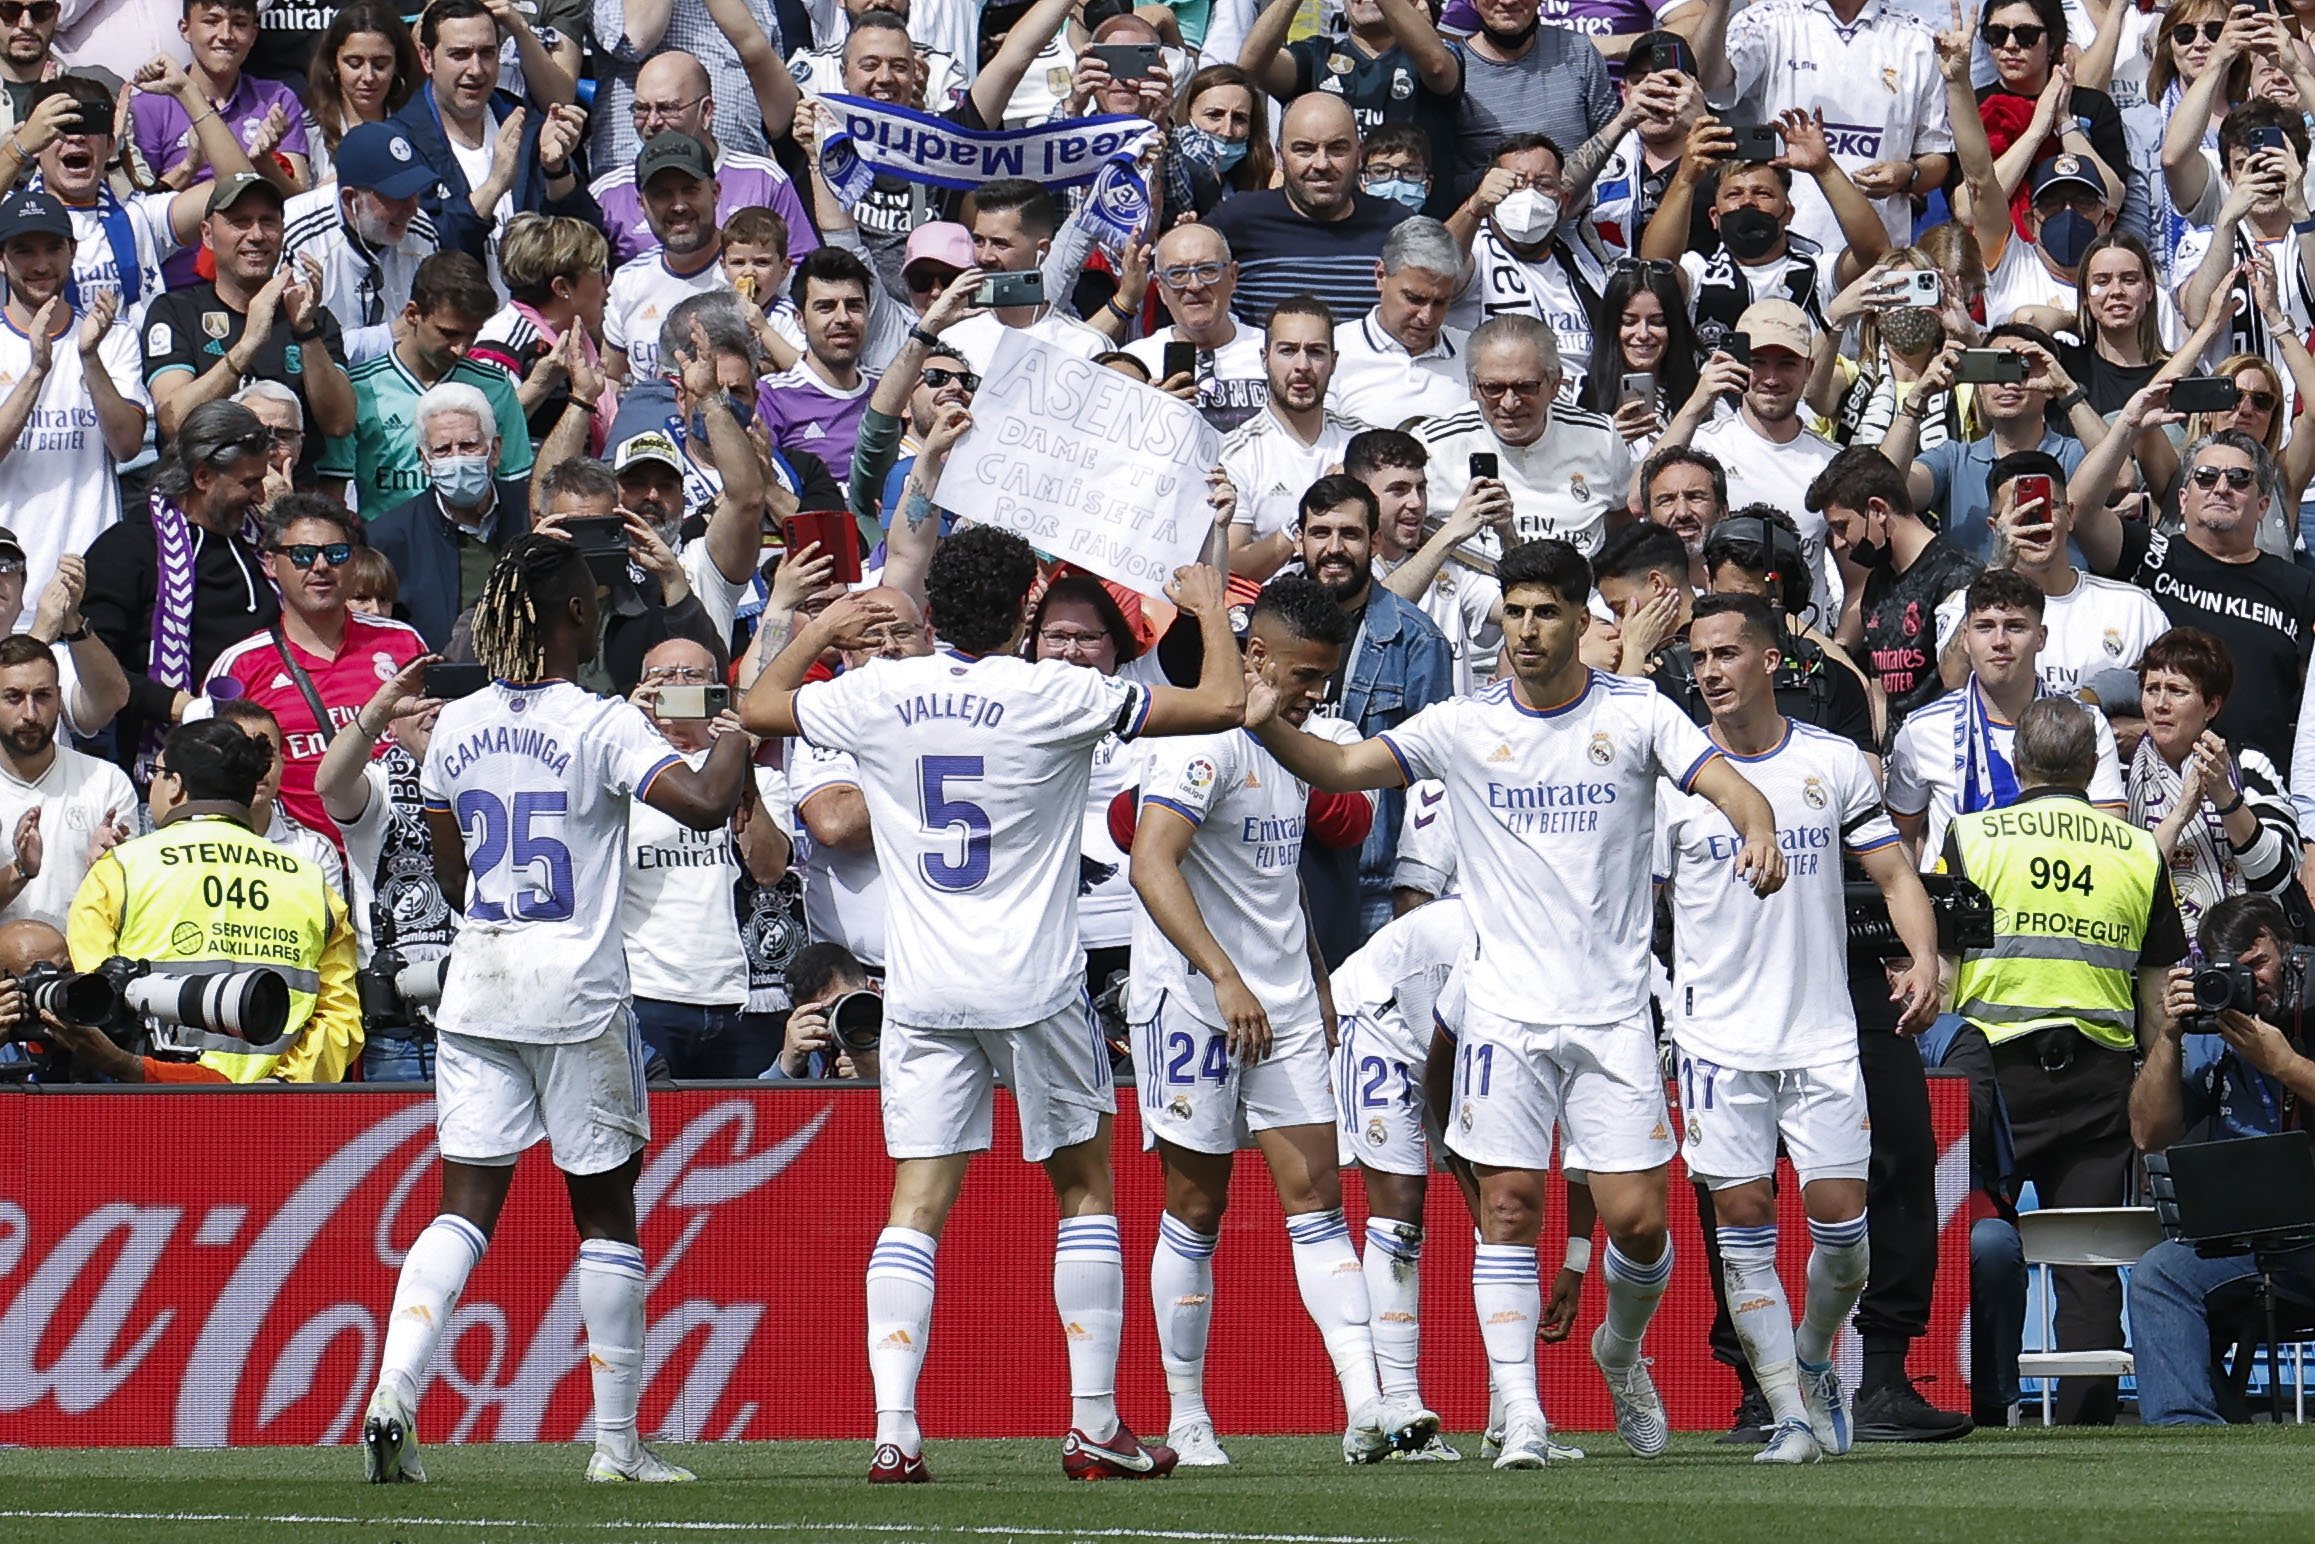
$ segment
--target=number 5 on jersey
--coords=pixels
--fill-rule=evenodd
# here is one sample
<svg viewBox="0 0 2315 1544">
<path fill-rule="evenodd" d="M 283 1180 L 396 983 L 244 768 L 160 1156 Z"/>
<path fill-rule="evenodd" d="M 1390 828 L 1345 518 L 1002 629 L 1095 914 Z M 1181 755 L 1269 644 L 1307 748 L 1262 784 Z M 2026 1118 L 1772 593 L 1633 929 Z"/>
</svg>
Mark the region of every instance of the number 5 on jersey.
<svg viewBox="0 0 2315 1544">
<path fill-rule="evenodd" d="M 918 860 L 928 882 L 942 891 L 961 893 L 977 889 L 989 876 L 993 825 L 984 807 L 968 799 L 949 796 L 950 783 L 979 783 L 984 777 L 984 758 L 977 756 L 926 756 L 919 759 L 919 782 L 922 825 L 929 849 Z M 962 832 L 962 859 L 953 858 L 956 833 Z"/>
</svg>

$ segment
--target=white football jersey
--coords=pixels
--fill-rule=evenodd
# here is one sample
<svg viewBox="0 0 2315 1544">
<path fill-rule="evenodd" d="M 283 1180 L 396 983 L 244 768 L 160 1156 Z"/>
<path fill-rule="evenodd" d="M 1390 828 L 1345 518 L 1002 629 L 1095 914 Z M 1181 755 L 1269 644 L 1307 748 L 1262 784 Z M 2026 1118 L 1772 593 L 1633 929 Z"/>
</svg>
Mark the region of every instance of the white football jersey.
<svg viewBox="0 0 2315 1544">
<path fill-rule="evenodd" d="M 1918 861 L 1924 870 L 1934 869 L 1941 856 L 1947 827 L 1960 805 L 1969 759 L 1968 701 L 1975 681 L 1935 699 L 1907 716 L 1894 737 L 1886 766 L 1886 799 L 1892 815 L 1922 815 L 1927 819 Z M 2104 713 L 2093 713 L 2098 758 L 2086 792 L 2092 803 L 2119 814 L 2127 805 L 2115 738 Z M 1993 748 L 2004 758 L 2011 756 L 2015 727 L 1987 712 L 1987 726 Z"/>
<path fill-rule="evenodd" d="M 1466 986 L 1472 1006 L 1519 1022 L 1552 1026 L 1613 1024 L 1633 1017 L 1647 1004 L 1651 901 L 1647 872 L 1659 778 L 1686 789 L 1719 751 L 1671 700 L 1646 681 L 1593 671 L 1573 701 L 1542 712 L 1521 705 L 1509 680 L 1429 707 L 1382 735 L 1408 782 L 1429 776 L 1443 781 L 1458 843 L 1459 884 L 1470 901 L 1480 945 Z"/>
<path fill-rule="evenodd" d="M 2075 586 L 2063 596 L 2045 596 L 2044 622 L 2048 638 L 2036 657 L 2036 673 L 2047 691 L 2071 696 L 2088 678 L 2108 670 L 2134 671 L 2146 648 L 2170 627 L 2169 620 L 2152 596 L 2136 585 L 2077 572 Z M 1967 591 L 1958 589 L 1939 605 L 1936 616 L 1938 645 L 1941 654 L 1959 633 Z"/>
<path fill-rule="evenodd" d="M 1299 872 L 1309 789 L 1249 733 L 1241 729 L 1152 743 L 1140 783 L 1142 820 L 1157 819 L 1152 806 L 1171 812 L 1197 827 L 1179 865 L 1200 916 L 1277 1029 L 1316 1022 L 1321 1014 L 1308 954 Z M 1143 908 L 1137 908 L 1132 949 L 1133 971 L 1129 1015 L 1138 1024 L 1156 1016 L 1166 995 L 1204 1024 L 1223 1024 L 1210 981 L 1193 968 Z M 1341 744 L 1358 739 L 1343 721 L 1312 718 L 1308 732 Z"/>
<path fill-rule="evenodd" d="M 1264 537 L 1298 525 L 1300 499 L 1310 485 L 1341 461 L 1349 440 L 1369 426 L 1326 407 L 1317 441 L 1306 445 L 1266 404 L 1222 440 L 1220 461 L 1240 496 L 1234 523 L 1248 528 L 1252 537 Z"/>
<path fill-rule="evenodd" d="M 858 766 L 850 754 L 813 747 L 798 738 L 787 741 L 785 760 L 796 818 L 796 865 L 802 872 L 806 922 L 811 941 L 840 943 L 864 964 L 881 969 L 885 961 L 884 889 L 875 848 L 837 848 L 814 839 L 802 811 L 813 796 L 832 788 L 860 788 Z M 881 662 L 873 662 L 865 668 L 881 668 Z"/>
<path fill-rule="evenodd" d="M 550 1045 L 589 1039 L 624 1008 L 629 986 L 620 923 L 630 797 L 640 799 L 655 777 L 682 761 L 639 709 L 624 700 L 601 698 L 565 680 L 522 686 L 501 682 L 443 707 L 423 761 L 419 788 L 426 809 L 451 812 L 462 828 L 469 878 L 464 913 L 435 1021 L 439 1030 L 481 1038 Z"/>
<path fill-rule="evenodd" d="M 887 1012 L 895 1022 L 925 1028 L 1011 1028 L 1038 1023 L 1082 993 L 1084 968 L 1076 911 L 1079 846 L 1092 755 L 1105 733 L 1131 740 L 1147 721 L 1150 688 L 1059 661 L 1032 663 L 1008 656 L 972 658 L 945 647 L 931 656 L 892 661 L 803 687 L 794 698 L 798 726 L 813 745 L 850 752 L 858 766 L 886 891 Z"/>
<path fill-rule="evenodd" d="M 1428 778 L 1408 786 L 1399 844 L 1396 851 L 1391 878 L 1393 889 L 1411 889 L 1437 898 L 1457 893 L 1457 850 L 1443 783 Z"/>
<path fill-rule="evenodd" d="M 1433 1012 L 1457 963 L 1468 955 L 1476 937 L 1462 898 L 1447 897 L 1424 904 L 1389 922 L 1331 973 L 1331 993 L 1339 1015 L 1353 1015 L 1406 1066 L 1419 1067 L 1426 1061 L 1433 1034 Z"/>
<path fill-rule="evenodd" d="M 668 313 L 693 295 L 732 288 L 719 260 L 694 273 L 682 276 L 668 269 L 664 252 L 656 250 L 621 264 L 612 275 L 605 304 L 602 335 L 606 349 L 627 355 L 630 382 L 641 383 L 660 378 L 659 331 Z"/>
<path fill-rule="evenodd" d="M 734 899 L 744 867 L 730 823 L 702 832 L 640 802 L 632 808 L 628 829 L 628 866 L 624 883 L 623 934 L 633 994 L 639 998 L 739 1008 L 749 996 L 749 965 Z M 695 770 L 704 764 L 709 750 L 678 754 Z M 776 774 L 760 770 L 751 773 L 762 790 Z"/>
<path fill-rule="evenodd" d="M 1774 1072 L 1820 1065 L 1856 1054 L 1856 1022 L 1848 990 L 1842 856 L 1892 846 L 1898 839 L 1871 769 L 1858 749 L 1844 737 L 1788 720 L 1785 739 L 1762 757 L 1729 757 L 1772 806 L 1787 871 L 1784 887 L 1763 899 L 1734 870 L 1741 841 L 1729 819 L 1710 801 L 1691 793 L 1663 789 L 1658 805 L 1655 874 L 1669 888 L 1675 936 L 1669 1023 L 1681 1050 L 1742 1071 Z"/>
</svg>

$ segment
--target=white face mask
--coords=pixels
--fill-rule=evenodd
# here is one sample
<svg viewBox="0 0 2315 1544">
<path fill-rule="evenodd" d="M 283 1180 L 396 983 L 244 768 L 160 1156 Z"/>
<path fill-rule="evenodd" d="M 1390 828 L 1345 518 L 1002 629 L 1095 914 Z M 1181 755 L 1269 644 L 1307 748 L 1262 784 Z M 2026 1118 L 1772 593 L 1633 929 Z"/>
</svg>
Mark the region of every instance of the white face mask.
<svg viewBox="0 0 2315 1544">
<path fill-rule="evenodd" d="M 1557 199 L 1530 188 L 1522 188 L 1513 192 L 1496 207 L 1493 217 L 1501 233 L 1512 242 L 1524 245 L 1546 240 L 1560 221 L 1560 207 Z"/>
</svg>

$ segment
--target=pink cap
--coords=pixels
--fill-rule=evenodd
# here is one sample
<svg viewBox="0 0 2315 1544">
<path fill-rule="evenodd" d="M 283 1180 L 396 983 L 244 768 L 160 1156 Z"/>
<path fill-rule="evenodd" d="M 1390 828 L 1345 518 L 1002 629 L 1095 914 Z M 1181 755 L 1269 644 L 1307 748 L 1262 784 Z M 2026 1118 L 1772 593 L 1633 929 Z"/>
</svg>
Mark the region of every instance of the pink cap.
<svg viewBox="0 0 2315 1544">
<path fill-rule="evenodd" d="M 974 266 L 975 262 L 971 235 L 965 226 L 954 222 L 936 221 L 920 225 L 912 231 L 906 245 L 902 269 L 904 273 L 920 261 L 932 261 L 960 271 Z"/>
</svg>

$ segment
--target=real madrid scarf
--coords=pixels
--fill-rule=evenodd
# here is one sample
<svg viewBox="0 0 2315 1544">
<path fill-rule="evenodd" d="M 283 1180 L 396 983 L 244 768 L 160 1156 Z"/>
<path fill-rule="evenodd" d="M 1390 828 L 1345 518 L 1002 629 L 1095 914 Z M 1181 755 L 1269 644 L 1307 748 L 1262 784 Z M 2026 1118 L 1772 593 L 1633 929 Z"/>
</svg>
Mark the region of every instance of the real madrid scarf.
<svg viewBox="0 0 2315 1544">
<path fill-rule="evenodd" d="M 1083 213 L 1094 237 L 1106 251 L 1117 254 L 1146 221 L 1150 195 L 1137 158 L 1160 131 L 1150 121 L 1127 115 L 1100 115 L 1009 130 L 972 130 L 912 108 L 834 93 L 820 99 L 835 121 L 821 132 L 821 169 L 832 190 L 849 206 L 865 196 L 879 172 L 911 183 L 967 192 L 1000 177 L 1028 178 L 1052 189 L 1088 187 Z"/>
<path fill-rule="evenodd" d="M 1956 717 L 1954 750 L 1958 776 L 1956 814 L 2007 807 L 2017 801 L 2021 789 L 2010 758 L 1998 745 L 1985 696 L 1973 674 L 1965 689 L 1963 709 Z M 2037 681 L 2036 698 L 2048 694 Z"/>
<path fill-rule="evenodd" d="M 2189 928 L 2197 926 L 2204 912 L 2223 898 L 2244 890 L 2239 864 L 2214 808 L 2204 797 L 2194 817 L 2183 824 L 2171 862 L 2170 873 L 2179 909 Z M 2128 816 L 2132 824 L 2152 831 L 2174 811 L 2184 791 L 2183 775 L 2163 758 L 2149 734 L 2141 739 L 2133 758 L 2128 780 Z"/>
<path fill-rule="evenodd" d="M 197 547 L 191 523 L 181 507 L 165 493 L 154 491 L 148 504 L 156 545 L 155 593 L 151 612 L 147 674 L 153 680 L 174 690 L 191 691 L 193 684 L 191 639 L 196 588 Z M 140 776 L 149 780 L 151 764 L 170 725 L 159 721 L 148 727 L 138 762 Z M 258 539 L 254 512 L 244 520 L 244 534 L 254 545 Z"/>
</svg>

